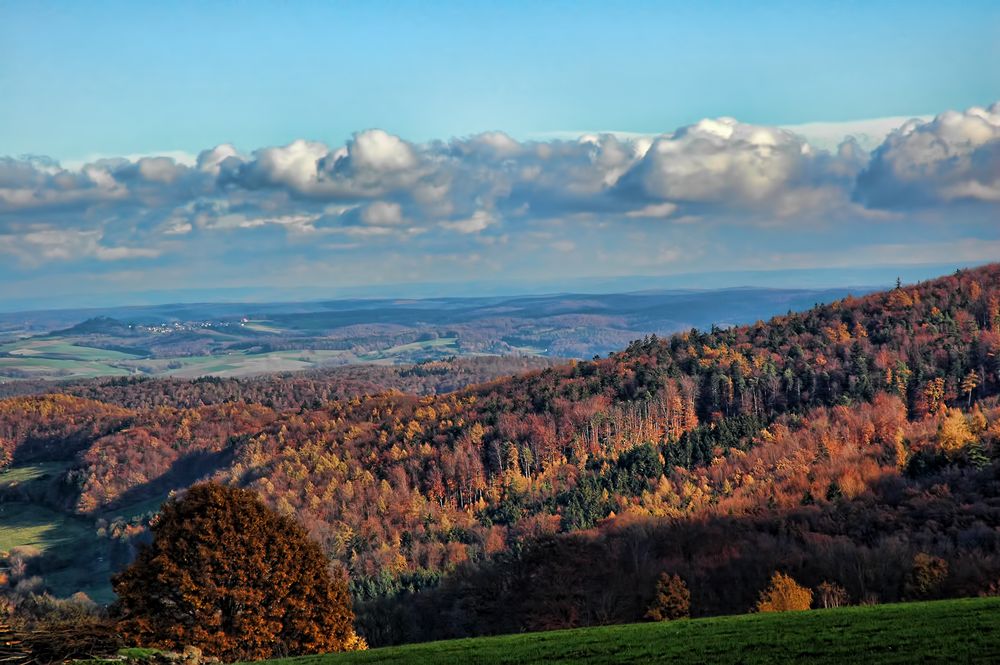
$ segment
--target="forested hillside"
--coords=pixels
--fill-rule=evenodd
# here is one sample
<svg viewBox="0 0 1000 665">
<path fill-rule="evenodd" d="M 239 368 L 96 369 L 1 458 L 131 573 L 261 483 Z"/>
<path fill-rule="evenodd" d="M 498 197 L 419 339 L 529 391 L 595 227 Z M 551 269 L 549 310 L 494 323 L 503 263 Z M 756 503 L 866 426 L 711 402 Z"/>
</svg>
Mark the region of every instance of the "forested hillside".
<svg viewBox="0 0 1000 665">
<path fill-rule="evenodd" d="M 358 364 L 317 370 L 281 373 L 257 377 L 229 378 L 206 376 L 195 379 L 136 377 L 104 378 L 56 383 L 49 381 L 23 381 L 0 383 L 0 398 L 37 394 L 64 394 L 93 399 L 134 409 L 168 406 L 188 408 L 227 402 L 241 402 L 263 404 L 273 409 L 282 410 L 360 395 L 396 390 L 418 394 L 432 394 L 452 391 L 499 377 L 548 367 L 566 361 L 557 359 L 531 356 L 477 356 L 399 365 Z"/>
<path fill-rule="evenodd" d="M 15 470 L 60 461 L 59 483 L 39 494 L 26 485 L 0 488 L 3 501 L 34 501 L 90 520 L 116 562 L 129 560 L 158 500 L 203 478 L 252 488 L 280 511 L 294 515 L 350 575 L 362 634 L 374 645 L 429 638 L 640 620 L 662 572 L 679 573 L 691 590 L 691 612 L 700 615 L 747 611 L 775 569 L 788 570 L 805 585 L 836 584 L 853 603 L 1000 592 L 1000 405 L 1000 266 L 995 265 L 744 326 L 644 339 L 606 358 L 571 363 L 436 395 L 354 392 L 349 396 L 291 388 L 300 378 L 270 378 L 259 388 L 222 399 L 191 399 L 189 388 L 105 387 L 74 395 L 23 396 L 0 401 L 0 464 Z M 28 560 L 5 581 L 11 593 L 45 562 Z"/>
</svg>

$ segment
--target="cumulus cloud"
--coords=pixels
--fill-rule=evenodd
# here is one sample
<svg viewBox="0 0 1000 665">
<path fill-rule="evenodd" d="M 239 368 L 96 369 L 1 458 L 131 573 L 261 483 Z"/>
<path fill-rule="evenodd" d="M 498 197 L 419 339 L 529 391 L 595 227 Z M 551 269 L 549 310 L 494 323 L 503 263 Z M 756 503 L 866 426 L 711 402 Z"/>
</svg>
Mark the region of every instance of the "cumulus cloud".
<svg viewBox="0 0 1000 665">
<path fill-rule="evenodd" d="M 217 176 L 222 171 L 224 164 L 229 164 L 229 169 L 236 169 L 244 160 L 238 150 L 230 144 L 222 144 L 202 152 L 197 156 L 196 165 L 199 171 L 205 172 Z"/>
<path fill-rule="evenodd" d="M 416 163 L 417 159 L 410 145 L 398 137 L 381 130 L 374 129 L 357 134 L 353 141 L 349 143 L 344 160 L 350 160 L 351 166 L 360 170 L 368 170 L 379 172 L 399 171 L 412 168 Z"/>
<path fill-rule="evenodd" d="M 738 210 L 760 211 L 781 216 L 788 216 L 818 207 L 830 207 L 844 199 L 843 177 L 852 175 L 853 167 L 837 155 L 814 149 L 801 137 L 783 129 L 742 124 L 731 118 L 706 120 L 656 139 L 623 181 L 626 193 L 633 193 L 678 204 L 698 204 Z"/>
<path fill-rule="evenodd" d="M 915 119 L 921 122 L 928 122 L 933 116 L 892 116 L 859 120 L 835 122 L 814 122 L 791 125 L 783 125 L 782 128 L 804 137 L 809 144 L 817 148 L 836 151 L 841 144 L 850 139 L 864 150 L 871 151 L 878 147 L 892 131 Z"/>
<path fill-rule="evenodd" d="M 883 144 L 874 151 L 870 165 L 857 179 L 856 197 L 871 206 L 904 208 L 960 201 L 1000 203 L 1000 102 L 987 108 L 973 107 L 963 112 L 946 111 L 929 122 L 911 121 L 889 135 Z"/>
<path fill-rule="evenodd" d="M 419 238 L 429 246 L 471 241 L 486 247 L 560 224 L 550 247 L 583 246 L 577 235 L 589 227 L 608 229 L 622 221 L 634 226 L 690 230 L 711 219 L 730 226 L 797 226 L 805 220 L 835 220 L 866 224 L 894 215 L 896 208 L 932 207 L 950 204 L 993 205 L 1000 201 L 1000 103 L 990 107 L 946 112 L 931 120 L 913 119 L 890 133 L 872 153 L 852 138 L 829 150 L 815 146 L 800 132 L 717 117 L 656 136 L 589 134 L 572 138 L 519 141 L 499 131 L 417 145 L 380 129 L 362 130 L 338 147 L 307 139 L 244 153 L 228 143 L 207 149 L 194 158 L 181 160 L 169 155 L 100 159 L 70 169 L 39 156 L 0 158 L 0 233 L 9 254 L 51 261 L 83 257 L 107 260 L 153 258 L 195 242 L 212 243 L 211 234 L 249 234 L 282 232 L 298 235 L 347 234 L 363 245 Z"/>
</svg>

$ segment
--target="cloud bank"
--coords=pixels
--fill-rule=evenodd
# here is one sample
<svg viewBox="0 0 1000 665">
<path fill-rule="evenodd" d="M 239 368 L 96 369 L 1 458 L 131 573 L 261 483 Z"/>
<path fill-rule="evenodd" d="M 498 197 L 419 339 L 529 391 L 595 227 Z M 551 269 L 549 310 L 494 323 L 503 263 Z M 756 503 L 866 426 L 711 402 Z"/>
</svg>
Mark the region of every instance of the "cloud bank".
<svg viewBox="0 0 1000 665">
<path fill-rule="evenodd" d="M 359 269 L 358 257 L 395 257 L 399 280 L 436 275 L 425 266 L 433 261 L 467 270 L 472 256 L 493 271 L 523 270 L 517 259 L 537 250 L 584 257 L 582 262 L 605 261 L 608 272 L 628 273 L 628 267 L 669 270 L 668 264 L 751 252 L 755 264 L 805 251 L 810 242 L 886 244 L 911 223 L 934 229 L 942 243 L 973 237 L 995 239 L 1000 198 L 1000 107 L 999 103 L 906 122 L 870 151 L 850 137 L 831 150 L 817 147 L 792 129 L 745 124 L 731 118 L 708 119 L 658 136 L 585 135 L 572 140 L 518 141 L 499 131 L 417 145 L 378 128 L 359 132 L 340 147 L 307 140 L 245 152 L 227 144 L 205 149 L 193 161 L 168 155 L 97 159 L 70 169 L 42 156 L 0 157 L 0 253 L 9 259 L 2 275 L 26 278 L 46 265 L 62 263 L 94 264 L 177 265 L 195 259 L 231 266 L 247 256 L 263 262 L 298 261 L 301 265 L 343 262 L 341 277 Z"/>
</svg>

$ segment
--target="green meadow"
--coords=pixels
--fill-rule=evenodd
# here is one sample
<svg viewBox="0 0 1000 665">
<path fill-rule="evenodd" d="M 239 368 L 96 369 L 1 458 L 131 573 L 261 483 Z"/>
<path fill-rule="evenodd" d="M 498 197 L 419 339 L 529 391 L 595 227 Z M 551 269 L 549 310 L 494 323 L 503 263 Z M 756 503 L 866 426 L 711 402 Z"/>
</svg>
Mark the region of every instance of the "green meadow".
<svg viewBox="0 0 1000 665">
<path fill-rule="evenodd" d="M 855 607 L 774 614 L 753 614 L 659 623 L 635 624 L 436 642 L 342 654 L 303 657 L 273 661 L 283 665 L 426 664 L 461 663 L 467 665 L 521 665 L 539 663 L 619 663 L 623 664 L 680 663 L 745 664 L 797 663 L 841 665 L 868 663 L 1000 663 L 1000 597 Z"/>
</svg>

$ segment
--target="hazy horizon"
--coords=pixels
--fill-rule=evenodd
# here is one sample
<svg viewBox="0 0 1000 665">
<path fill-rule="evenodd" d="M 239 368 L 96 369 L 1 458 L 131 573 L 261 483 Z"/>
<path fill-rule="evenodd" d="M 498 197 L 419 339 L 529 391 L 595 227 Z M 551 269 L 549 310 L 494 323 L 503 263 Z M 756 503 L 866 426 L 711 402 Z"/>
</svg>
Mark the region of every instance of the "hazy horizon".
<svg viewBox="0 0 1000 665">
<path fill-rule="evenodd" d="M 905 284 L 915 283 L 983 264 L 970 262 L 924 264 L 913 266 L 874 266 L 859 268 L 839 268 L 698 272 L 647 276 L 629 275 L 529 282 L 462 282 L 391 284 L 344 288 L 328 287 L 277 289 L 265 287 L 201 288 L 178 290 L 163 289 L 140 292 L 72 295 L 24 299 L 0 299 L 0 314 L 66 310 L 102 310 L 120 308 L 191 304 L 226 304 L 301 303 L 358 299 L 362 300 L 496 298 L 543 295 L 622 294 L 664 291 L 711 291 L 733 289 L 794 289 L 811 290 L 837 288 L 876 289 L 891 286 L 898 280 Z"/>
</svg>

